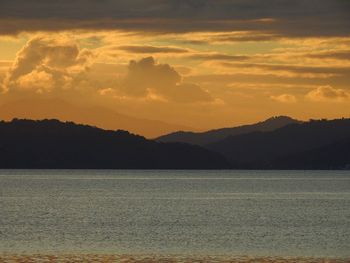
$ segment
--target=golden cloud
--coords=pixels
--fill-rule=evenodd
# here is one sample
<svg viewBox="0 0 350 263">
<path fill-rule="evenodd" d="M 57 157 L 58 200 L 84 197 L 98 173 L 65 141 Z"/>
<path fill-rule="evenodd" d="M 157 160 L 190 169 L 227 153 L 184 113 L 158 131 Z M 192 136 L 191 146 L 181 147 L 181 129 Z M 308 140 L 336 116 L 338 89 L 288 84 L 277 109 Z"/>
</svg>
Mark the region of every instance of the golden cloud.
<svg viewBox="0 0 350 263">
<path fill-rule="evenodd" d="M 179 73 L 172 67 L 168 64 L 161 64 L 156 62 L 153 57 L 148 57 L 137 61 L 131 61 L 129 65 L 127 75 L 123 82 L 123 86 L 122 89 L 124 93 L 130 96 L 141 97 L 155 95 L 166 100 L 186 103 L 187 102 L 208 102 L 213 101 L 211 95 L 196 84 L 183 82 Z"/>
<path fill-rule="evenodd" d="M 290 94 L 282 94 L 280 95 L 274 96 L 270 96 L 271 99 L 278 102 L 283 103 L 296 103 L 297 101 L 296 97 L 294 95 Z"/>
<path fill-rule="evenodd" d="M 342 101 L 346 100 L 350 98 L 350 92 L 346 90 L 333 88 L 332 86 L 321 86 L 309 92 L 306 96 L 309 99 L 313 101 Z"/>
<path fill-rule="evenodd" d="M 137 45 L 128 45 L 124 46 L 120 46 L 116 47 L 116 49 L 132 53 L 150 54 L 153 53 L 185 53 L 190 52 L 186 49 L 177 47 L 161 46 L 138 45 Z"/>
<path fill-rule="evenodd" d="M 350 66 L 340 66 L 336 67 L 332 66 L 320 66 L 304 65 L 306 66 L 298 65 L 275 64 L 261 63 L 242 63 L 226 62 L 222 62 L 218 65 L 228 68 L 234 69 L 238 72 L 244 73 L 267 74 L 272 74 L 280 76 L 292 77 L 296 77 L 298 76 L 308 78 L 327 78 L 333 76 L 342 75 L 346 75 L 350 74 Z"/>
<path fill-rule="evenodd" d="M 86 49 L 80 50 L 76 43 L 64 37 L 56 38 L 37 36 L 28 41 L 26 45 L 18 52 L 15 61 L 8 71 L 3 84 L 3 90 L 6 92 L 12 92 L 18 90 L 31 90 L 39 93 L 50 92 L 56 89 L 67 89 L 72 87 L 89 66 L 89 62 L 92 56 L 92 52 Z"/>
<path fill-rule="evenodd" d="M 345 60 L 346 61 L 350 61 L 350 50 L 331 50 L 329 51 L 325 51 L 316 53 L 308 54 L 307 57 L 311 58 L 324 59 L 341 60 L 341 61 Z"/>
<path fill-rule="evenodd" d="M 199 53 L 191 55 L 188 56 L 188 58 L 196 60 L 203 60 L 207 61 L 214 60 L 220 60 L 239 61 L 246 60 L 250 58 L 249 56 L 241 55 L 232 55 L 219 53 L 213 52 L 211 53 Z"/>
<path fill-rule="evenodd" d="M 22 49 L 18 52 L 15 60 L 7 73 L 2 85 L 3 91 L 12 94 L 35 94 L 39 95 L 48 94 L 58 95 L 64 93 L 69 96 L 74 91 L 79 91 L 79 95 L 90 96 L 128 97 L 136 99 L 144 99 L 183 103 L 198 102 L 210 102 L 214 101 L 210 93 L 194 83 L 184 82 L 182 77 L 171 65 L 158 63 L 152 56 L 138 60 L 131 60 L 128 66 L 120 65 L 116 71 L 110 72 L 110 68 L 108 74 L 94 73 L 98 68 L 95 63 L 97 52 L 85 49 L 80 49 L 77 41 L 65 35 L 49 36 L 36 36 L 29 40 Z M 161 51 L 171 51 L 163 47 Z"/>
</svg>

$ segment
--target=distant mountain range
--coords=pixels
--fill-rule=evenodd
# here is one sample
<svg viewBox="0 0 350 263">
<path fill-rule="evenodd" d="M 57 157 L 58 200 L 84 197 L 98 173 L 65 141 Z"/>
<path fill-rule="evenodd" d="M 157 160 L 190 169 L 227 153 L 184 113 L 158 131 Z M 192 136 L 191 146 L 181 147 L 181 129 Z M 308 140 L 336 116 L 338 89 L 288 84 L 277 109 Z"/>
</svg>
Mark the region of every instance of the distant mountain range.
<svg viewBox="0 0 350 263">
<path fill-rule="evenodd" d="M 291 124 L 273 131 L 265 132 L 258 131 L 234 136 L 230 136 L 217 142 L 206 145 L 205 148 L 223 154 L 232 164 L 236 168 L 263 169 L 342 169 L 346 167 L 350 164 L 350 150 L 349 146 L 350 136 L 350 119 L 328 120 L 317 120 L 296 124 Z"/>
<path fill-rule="evenodd" d="M 200 147 L 181 143 L 161 143 L 149 140 L 125 131 L 108 131 L 85 125 L 78 125 L 68 122 L 64 123 L 56 120 L 33 121 L 29 120 L 14 120 L 10 122 L 0 122 L 0 168 L 33 168 L 90 169 L 211 169 L 230 168 L 229 163 L 219 154 Z"/>
<path fill-rule="evenodd" d="M 231 167 L 238 169 L 350 169 L 350 119 L 328 120 L 315 120 L 307 122 L 299 121 L 286 116 L 277 116 L 255 124 L 236 127 L 213 130 L 201 133 L 187 132 L 177 132 L 162 136 L 155 140 L 165 142 L 183 142 L 200 146 L 221 154 L 231 163 Z"/>
<path fill-rule="evenodd" d="M 106 169 L 350 169 L 350 119 L 324 120 L 312 120 L 308 122 L 300 122 L 287 117 L 275 117 L 254 125 L 206 132 L 206 140 L 210 142 L 206 144 L 202 141 L 197 145 L 180 142 L 163 142 L 152 140 L 123 131 L 109 131 L 86 125 L 78 125 L 71 122 L 63 122 L 56 120 L 47 120 L 37 121 L 16 119 L 10 122 L 0 122 L 0 168 L 25 168 Z M 228 136 L 222 138 L 223 131 L 227 132 Z M 209 138 L 208 134 L 214 134 L 215 138 Z"/>
<path fill-rule="evenodd" d="M 156 139 L 157 141 L 164 142 L 180 142 L 204 146 L 211 143 L 217 142 L 224 139 L 229 136 L 233 136 L 258 131 L 272 131 L 285 126 L 291 124 L 301 123 L 301 121 L 296 120 L 286 116 L 280 116 L 276 117 L 273 117 L 261 122 L 254 124 L 228 128 L 217 129 L 199 133 L 193 132 L 180 131 L 161 136 Z"/>
<path fill-rule="evenodd" d="M 143 119 L 130 116 L 116 112 L 108 108 L 96 106 L 90 106 L 92 107 L 74 105 L 62 99 L 30 99 L 17 100 L 0 105 L 0 119 L 9 121 L 15 118 L 39 120 L 46 119 L 58 119 L 62 121 L 72 121 L 76 123 L 82 123 L 87 124 L 105 129 L 116 130 L 126 130 L 132 133 L 139 134 L 148 138 L 154 138 L 164 134 L 178 130 L 193 130 L 193 128 L 175 124 L 172 124 L 156 120 Z"/>
</svg>

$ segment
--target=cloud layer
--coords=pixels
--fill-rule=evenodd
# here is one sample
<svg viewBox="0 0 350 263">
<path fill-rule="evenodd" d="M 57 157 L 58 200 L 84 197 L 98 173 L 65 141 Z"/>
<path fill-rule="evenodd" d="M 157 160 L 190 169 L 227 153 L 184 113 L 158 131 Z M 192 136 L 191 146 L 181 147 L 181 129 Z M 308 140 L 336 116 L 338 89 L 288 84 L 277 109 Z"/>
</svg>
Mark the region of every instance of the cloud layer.
<svg viewBox="0 0 350 263">
<path fill-rule="evenodd" d="M 262 39 L 266 39 L 266 34 L 272 36 L 302 37 L 319 36 L 349 36 L 350 20 L 349 16 L 350 8 L 350 2 L 342 0 L 282 0 L 278 1 L 272 0 L 203 0 L 199 1 L 193 0 L 121 0 L 117 1 L 109 0 L 101 1 L 83 0 L 63 0 L 54 2 L 37 0 L 32 1 L 20 0 L 2 0 L 0 4 L 0 19 L 1 23 L 0 34 L 15 34 L 22 31 L 39 31 L 46 30 L 51 31 L 75 29 L 106 30 L 110 29 L 129 30 L 147 32 L 164 32 L 168 33 L 179 32 L 212 31 L 254 31 L 266 33 Z"/>
<path fill-rule="evenodd" d="M 2 85 L 3 92 L 11 94 L 52 94 L 57 97 L 61 93 L 65 93 L 72 94 L 72 91 L 81 91 L 81 95 L 97 96 L 100 95 L 122 96 L 132 98 L 137 98 L 155 100 L 166 102 L 186 103 L 195 102 L 209 102 L 213 101 L 212 96 L 205 90 L 193 83 L 188 82 L 184 82 L 182 77 L 171 65 L 158 63 L 153 57 L 148 57 L 137 60 L 131 60 L 129 64 L 126 68 L 126 74 L 117 74 L 121 72 L 114 72 L 111 77 L 112 83 L 106 82 L 101 76 L 91 77 L 89 70 L 93 64 L 95 57 L 94 52 L 86 49 L 80 49 L 77 43 L 70 39 L 64 37 L 56 38 L 37 36 L 28 41 L 26 45 L 18 52 L 15 61 L 8 71 Z M 164 46 L 162 50 L 167 50 Z"/>
<path fill-rule="evenodd" d="M 157 46 L 141 45 L 130 45 L 128 46 L 122 46 L 116 47 L 116 49 L 125 51 L 131 53 L 149 54 L 152 53 L 172 53 L 179 54 L 186 53 L 189 51 L 186 49 L 175 47 L 167 47 L 165 46 L 161 47 Z"/>
</svg>

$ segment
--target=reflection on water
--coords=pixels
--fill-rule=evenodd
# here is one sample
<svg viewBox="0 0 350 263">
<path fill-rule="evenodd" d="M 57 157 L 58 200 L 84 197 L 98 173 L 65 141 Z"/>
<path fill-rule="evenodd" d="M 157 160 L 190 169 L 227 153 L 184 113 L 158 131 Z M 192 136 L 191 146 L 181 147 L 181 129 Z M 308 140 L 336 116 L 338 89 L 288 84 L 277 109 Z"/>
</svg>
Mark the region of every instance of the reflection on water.
<svg viewBox="0 0 350 263">
<path fill-rule="evenodd" d="M 22 252 L 33 253 L 112 253 L 116 254 L 129 253 L 220 255 L 327 256 L 350 256 L 350 173 L 329 171 L 195 171 L 10 171 L 2 170 L 0 174 L 0 252 L 18 253 Z"/>
</svg>

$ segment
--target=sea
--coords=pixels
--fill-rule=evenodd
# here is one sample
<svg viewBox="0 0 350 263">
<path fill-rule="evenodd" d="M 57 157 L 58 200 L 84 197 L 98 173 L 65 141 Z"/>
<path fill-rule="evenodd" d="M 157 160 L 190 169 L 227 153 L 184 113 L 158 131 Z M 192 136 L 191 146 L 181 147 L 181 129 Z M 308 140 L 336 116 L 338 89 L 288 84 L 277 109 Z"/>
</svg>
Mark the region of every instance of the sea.
<svg viewBox="0 0 350 263">
<path fill-rule="evenodd" d="M 224 170 L 202 171 L 181 170 L 177 171 L 157 170 L 0 170 L 0 253 L 64 253 L 183 255 L 201 255 L 311 257 L 325 257 L 350 258 L 350 171 L 228 171 Z"/>
</svg>

